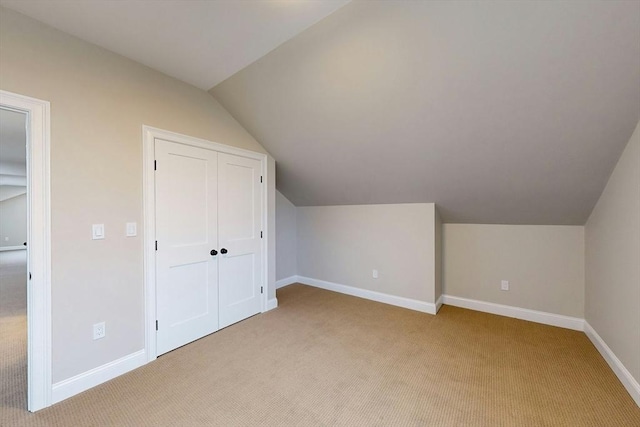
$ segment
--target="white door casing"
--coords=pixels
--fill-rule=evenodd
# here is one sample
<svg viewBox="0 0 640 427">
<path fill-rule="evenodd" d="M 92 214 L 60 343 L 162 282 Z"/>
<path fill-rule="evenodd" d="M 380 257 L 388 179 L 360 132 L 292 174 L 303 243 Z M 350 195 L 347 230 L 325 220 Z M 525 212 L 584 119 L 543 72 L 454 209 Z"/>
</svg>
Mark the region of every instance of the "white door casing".
<svg viewBox="0 0 640 427">
<path fill-rule="evenodd" d="M 274 195 L 266 190 L 274 187 L 274 174 L 273 161 L 265 154 L 242 149 L 148 126 L 142 126 L 143 144 L 143 172 L 144 184 L 143 189 L 144 225 L 144 262 L 145 340 L 145 352 L 148 362 L 155 360 L 158 354 L 156 324 L 157 317 L 156 302 L 156 253 L 155 249 L 156 233 L 156 211 L 155 188 L 156 180 L 154 167 L 155 157 L 155 140 L 160 139 L 194 147 L 198 147 L 257 160 L 260 164 L 260 168 L 264 187 L 261 203 L 262 208 L 261 219 L 263 226 L 262 252 L 263 262 L 261 275 L 265 292 L 262 294 L 261 311 L 266 311 L 277 307 L 277 300 L 274 299 L 267 304 L 268 287 L 275 286 L 274 269 L 273 263 L 275 254 L 268 251 L 273 247 L 273 218 L 267 215 L 273 215 Z"/>
<path fill-rule="evenodd" d="M 274 286 L 276 281 L 272 279 L 271 263 L 272 257 L 267 255 L 270 247 L 272 229 L 269 215 L 272 215 L 272 196 L 267 189 L 273 188 L 274 171 L 271 160 L 267 155 L 183 135 L 143 125 L 143 144 L 144 158 L 143 167 L 144 185 L 143 189 L 144 207 L 144 255 L 145 309 L 145 353 L 148 361 L 152 361 L 166 350 L 160 351 L 156 326 L 158 318 L 156 276 L 157 270 L 156 266 L 157 262 L 155 249 L 157 228 L 155 152 L 156 139 L 192 147 L 196 147 L 217 152 L 218 157 L 224 154 L 231 155 L 227 159 L 237 159 L 231 163 L 236 172 L 238 164 L 245 173 L 240 172 L 239 176 L 247 176 L 247 167 L 259 185 L 252 188 L 252 207 L 257 209 L 257 214 L 253 215 L 254 224 L 249 227 L 255 232 L 247 238 L 241 234 L 229 235 L 228 241 L 230 246 L 242 249 L 242 240 L 251 240 L 252 244 L 245 242 L 244 246 L 254 246 L 242 256 L 236 257 L 230 256 L 230 268 L 238 264 L 238 260 L 245 261 L 255 248 L 256 242 L 259 249 L 257 254 L 253 253 L 255 272 L 245 276 L 254 279 L 249 297 L 240 298 L 245 304 L 244 312 L 253 314 L 266 311 L 277 307 L 277 299 L 267 301 L 268 286 Z M 219 269 L 223 261 L 219 253 L 216 257 Z M 242 206 L 242 199 L 235 200 L 236 206 Z M 164 244 L 159 238 L 158 249 Z M 219 236 L 217 250 L 221 249 Z M 228 322 L 229 324 L 241 319 L 237 318 Z M 240 189 L 245 180 L 240 179 Z M 220 193 L 220 182 L 217 189 Z M 159 161 L 157 169 L 161 169 Z M 162 321 L 159 326 L 162 331 Z M 245 279 L 245 283 L 252 282 Z"/>
<path fill-rule="evenodd" d="M 33 412 L 51 405 L 52 399 L 51 331 L 52 325 L 51 292 L 51 260 L 50 183 L 50 102 L 5 91 L 0 90 L 0 105 L 5 108 L 27 113 L 27 153 L 28 247 L 28 267 L 29 275 L 27 291 L 27 335 L 28 409 Z"/>
<path fill-rule="evenodd" d="M 220 255 L 219 263 L 220 327 L 222 328 L 259 313 L 261 309 L 263 282 L 261 273 L 263 265 L 262 246 L 262 198 L 261 167 L 259 160 L 223 153 L 218 154 L 218 167 L 219 209 L 218 220 Z"/>
<path fill-rule="evenodd" d="M 200 148 L 159 140 L 154 143 L 157 165 L 156 176 L 156 189 L 157 255 L 156 271 L 157 289 L 157 313 L 158 327 L 157 337 L 158 355 L 167 352 L 218 330 L 218 265 L 216 256 L 212 256 L 210 251 L 217 249 L 217 152 Z"/>
</svg>

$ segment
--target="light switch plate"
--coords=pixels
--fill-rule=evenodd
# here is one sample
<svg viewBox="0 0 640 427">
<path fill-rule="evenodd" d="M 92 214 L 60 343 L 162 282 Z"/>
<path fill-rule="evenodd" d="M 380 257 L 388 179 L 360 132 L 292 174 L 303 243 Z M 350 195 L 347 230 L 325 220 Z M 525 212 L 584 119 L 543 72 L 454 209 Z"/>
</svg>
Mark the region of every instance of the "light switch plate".
<svg viewBox="0 0 640 427">
<path fill-rule="evenodd" d="M 100 239 L 104 239 L 105 237 L 105 229 L 104 224 L 93 224 L 92 229 L 92 239 L 95 240 Z"/>
<path fill-rule="evenodd" d="M 129 237 L 133 237 L 137 235 L 137 223 L 135 222 L 128 222 L 130 223 L 126 223 L 126 236 Z"/>
</svg>

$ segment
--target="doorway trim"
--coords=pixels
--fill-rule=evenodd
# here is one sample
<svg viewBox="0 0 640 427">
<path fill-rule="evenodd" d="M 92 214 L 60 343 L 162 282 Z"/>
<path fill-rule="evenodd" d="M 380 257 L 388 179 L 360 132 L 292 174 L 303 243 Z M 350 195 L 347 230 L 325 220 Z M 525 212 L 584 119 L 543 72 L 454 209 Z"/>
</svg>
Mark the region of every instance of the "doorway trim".
<svg viewBox="0 0 640 427">
<path fill-rule="evenodd" d="M 27 114 L 27 205 L 28 218 L 27 247 L 28 282 L 27 291 L 27 331 L 28 410 L 33 412 L 51 405 L 52 383 L 51 344 L 51 254 L 50 191 L 50 102 L 0 90 L 0 103 L 2 107 Z"/>
<path fill-rule="evenodd" d="M 273 304 L 268 304 L 269 280 L 269 249 L 268 192 L 268 182 L 274 178 L 267 176 L 268 166 L 268 155 L 184 135 L 177 133 L 143 125 L 142 129 L 143 137 L 143 234 L 144 261 L 143 266 L 144 284 L 145 320 L 145 352 L 147 356 L 147 363 L 157 359 L 156 326 L 156 267 L 155 244 L 156 229 L 155 200 L 155 139 L 160 139 L 191 146 L 259 160 L 261 164 L 261 173 L 264 178 L 262 197 L 262 228 L 264 235 L 262 242 L 262 277 L 264 289 L 261 301 L 261 313 L 274 308 Z"/>
</svg>

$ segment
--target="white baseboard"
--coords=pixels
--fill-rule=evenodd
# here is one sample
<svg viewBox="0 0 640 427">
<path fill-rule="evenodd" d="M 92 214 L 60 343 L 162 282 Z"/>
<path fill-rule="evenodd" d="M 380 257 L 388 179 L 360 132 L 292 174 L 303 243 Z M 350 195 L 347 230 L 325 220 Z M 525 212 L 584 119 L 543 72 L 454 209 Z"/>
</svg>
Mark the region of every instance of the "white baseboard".
<svg viewBox="0 0 640 427">
<path fill-rule="evenodd" d="M 272 298 L 267 301 L 267 306 L 265 312 L 268 311 L 272 310 L 278 307 L 278 302 L 277 298 Z"/>
<path fill-rule="evenodd" d="M 545 312 L 522 308 L 487 302 L 448 295 L 443 295 L 442 300 L 444 304 L 473 310 L 515 318 L 553 326 L 565 328 L 580 331 L 584 331 L 584 319 L 577 318 Z"/>
<path fill-rule="evenodd" d="M 586 320 L 584 323 L 584 330 L 586 334 L 611 368 L 639 407 L 640 407 L 640 385 L 636 379 L 631 374 L 595 330 L 591 326 Z"/>
<path fill-rule="evenodd" d="M 441 295 L 437 300 L 435 304 L 436 314 L 439 311 L 443 304 L 443 295 Z"/>
<path fill-rule="evenodd" d="M 141 350 L 83 373 L 57 383 L 53 384 L 52 391 L 52 404 L 56 403 L 82 392 L 146 364 L 147 360 L 145 350 Z"/>
<path fill-rule="evenodd" d="M 289 285 L 297 282 L 298 280 L 298 276 L 294 275 L 289 277 L 276 281 L 276 289 L 278 289 Z"/>
<path fill-rule="evenodd" d="M 297 276 L 297 282 L 307 285 L 323 289 L 341 293 L 362 298 L 392 305 L 431 314 L 436 314 L 436 304 L 392 295 L 330 282 L 301 276 Z"/>
<path fill-rule="evenodd" d="M 27 249 L 26 246 L 22 245 L 18 246 L 12 246 L 0 247 L 0 252 L 3 251 L 8 251 L 21 250 L 25 250 Z"/>
</svg>

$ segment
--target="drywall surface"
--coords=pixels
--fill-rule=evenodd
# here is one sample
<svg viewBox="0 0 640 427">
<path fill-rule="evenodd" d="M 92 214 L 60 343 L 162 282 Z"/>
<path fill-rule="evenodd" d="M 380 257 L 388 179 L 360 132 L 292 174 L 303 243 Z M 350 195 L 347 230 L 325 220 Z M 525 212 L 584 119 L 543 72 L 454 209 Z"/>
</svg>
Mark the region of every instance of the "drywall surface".
<svg viewBox="0 0 640 427">
<path fill-rule="evenodd" d="M 444 224 L 444 294 L 580 318 L 584 316 L 584 226 L 478 225 L 474 224 Z M 501 291 L 501 280 L 509 280 L 510 291 Z"/>
<path fill-rule="evenodd" d="M 638 383 L 640 380 L 640 124 L 638 124 L 586 225 L 586 299 L 585 318 L 625 366 Z"/>
<path fill-rule="evenodd" d="M 278 188 L 297 206 L 436 202 L 445 222 L 511 224 L 584 225 L 636 124 L 640 108 L 640 1 L 417 1 L 353 1 L 213 88 L 211 92 L 278 160 Z"/>
<path fill-rule="evenodd" d="M 18 196 L 7 199 L 0 202 L 0 247 L 22 246 L 27 240 L 27 200 L 26 193 Z"/>
<path fill-rule="evenodd" d="M 434 232 L 435 204 L 391 204 L 387 205 L 366 205 L 311 207 L 297 207 L 298 249 L 298 275 L 354 287 L 431 303 L 435 302 Z M 372 269 L 378 270 L 379 279 L 372 278 Z"/>
<path fill-rule="evenodd" d="M 276 192 L 276 281 L 293 276 L 297 274 L 297 264 L 296 207 L 279 192 Z"/>
<path fill-rule="evenodd" d="M 51 126 L 52 332 L 53 382 L 58 382 L 133 353 L 144 348 L 142 205 L 142 125 L 147 125 L 242 148 L 262 152 L 266 151 L 207 93 L 105 50 L 53 29 L 3 7 L 0 16 L 0 89 L 51 101 Z M 106 321 L 106 337 L 97 341 L 92 340 L 92 324 Z M 91 240 L 92 223 L 105 223 L 106 239 Z M 125 237 L 125 222 L 138 222 L 138 237 Z"/>
</svg>

